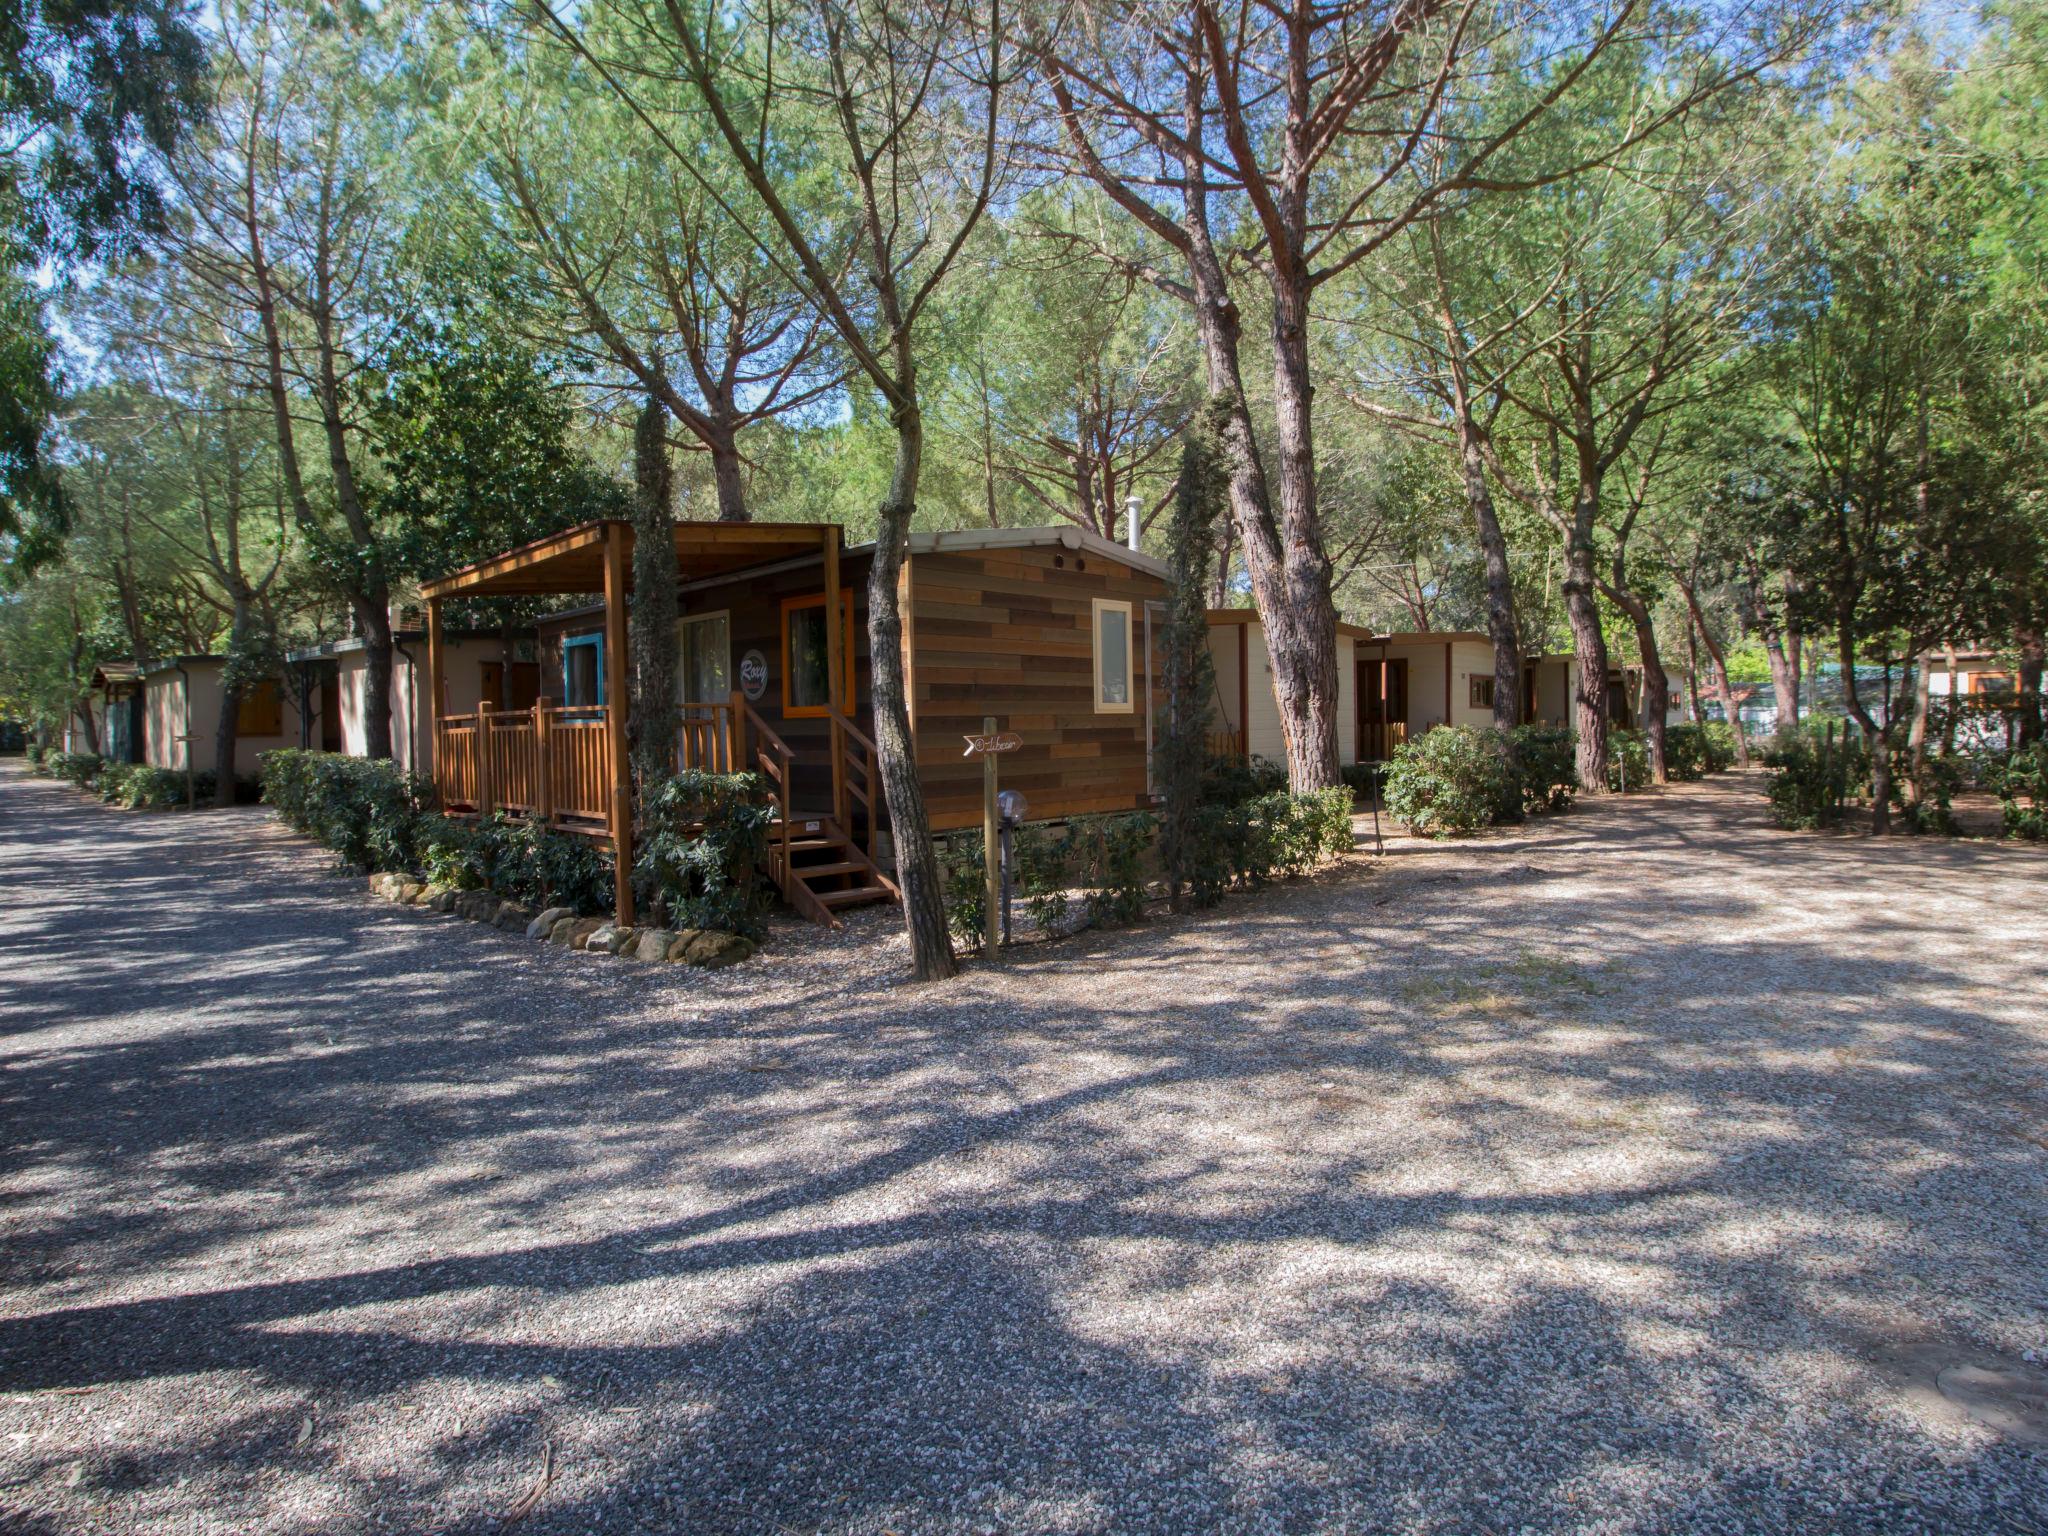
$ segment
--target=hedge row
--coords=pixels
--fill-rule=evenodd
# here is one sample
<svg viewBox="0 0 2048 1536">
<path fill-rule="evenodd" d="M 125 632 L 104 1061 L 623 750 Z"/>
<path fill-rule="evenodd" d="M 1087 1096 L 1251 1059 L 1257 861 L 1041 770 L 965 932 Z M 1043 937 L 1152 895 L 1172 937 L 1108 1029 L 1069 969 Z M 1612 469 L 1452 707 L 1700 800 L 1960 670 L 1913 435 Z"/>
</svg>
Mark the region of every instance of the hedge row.
<svg viewBox="0 0 2048 1536">
<path fill-rule="evenodd" d="M 287 748 L 261 755 L 263 796 L 285 824 L 331 851 L 344 866 L 359 873 L 408 873 L 457 890 L 489 890 L 509 900 L 595 912 L 609 906 L 612 881 L 609 858 L 588 839 L 500 816 L 473 822 L 455 820 L 423 807 L 425 785 L 400 771 L 392 762 Z"/>
<path fill-rule="evenodd" d="M 461 890 L 482 890 L 534 906 L 570 906 L 581 912 L 609 911 L 614 899 L 613 857 L 592 840 L 505 815 L 459 821 L 424 807 L 427 785 L 403 774 L 391 763 L 302 750 L 280 750 L 263 755 L 263 795 L 287 825 L 316 841 L 357 873 L 414 873 L 430 884 Z M 759 935 L 766 894 L 758 879 L 773 811 L 756 776 L 689 772 L 668 779 L 643 805 L 643 826 L 633 873 L 636 895 L 664 926 Z"/>
<path fill-rule="evenodd" d="M 103 802 L 127 809 L 167 809 L 185 804 L 188 777 L 181 771 L 130 763 L 108 762 L 97 754 L 32 749 L 27 756 L 34 771 L 98 795 Z M 216 782 L 214 770 L 197 771 L 191 778 L 192 792 L 200 805 L 212 804 Z M 237 781 L 237 799 L 254 799 L 256 787 L 251 782 Z"/>
<path fill-rule="evenodd" d="M 1509 731 L 1461 726 L 1432 728 L 1400 745 L 1385 772 L 1385 802 L 1390 814 L 1418 833 L 1439 838 L 1464 835 L 1495 825 L 1569 809 L 1577 793 L 1575 733 L 1560 727 L 1529 725 Z M 1671 780 L 1690 780 L 1733 766 L 1733 740 L 1725 723 L 1666 727 L 1666 767 Z M 1629 792 L 1648 787 L 1650 780 L 1647 738 L 1639 731 L 1616 729 L 1609 733 L 1610 789 Z"/>
<path fill-rule="evenodd" d="M 1205 786 L 1208 794 L 1196 818 L 1195 860 L 1188 872 L 1190 897 L 1196 906 L 1214 906 L 1231 889 L 1252 889 L 1280 878 L 1294 878 L 1352 847 L 1353 793 L 1346 787 L 1300 796 L 1270 789 L 1271 766 L 1255 760 L 1213 764 Z M 1160 824 L 1149 811 L 1073 818 L 1060 831 L 1048 826 L 1024 827 L 1013 837 L 1012 888 L 1035 928 L 1047 935 L 1130 923 L 1143 916 Z M 982 835 L 977 832 L 956 835 L 947 846 L 945 869 L 949 924 L 957 937 L 971 948 L 982 944 L 986 906 Z"/>
</svg>

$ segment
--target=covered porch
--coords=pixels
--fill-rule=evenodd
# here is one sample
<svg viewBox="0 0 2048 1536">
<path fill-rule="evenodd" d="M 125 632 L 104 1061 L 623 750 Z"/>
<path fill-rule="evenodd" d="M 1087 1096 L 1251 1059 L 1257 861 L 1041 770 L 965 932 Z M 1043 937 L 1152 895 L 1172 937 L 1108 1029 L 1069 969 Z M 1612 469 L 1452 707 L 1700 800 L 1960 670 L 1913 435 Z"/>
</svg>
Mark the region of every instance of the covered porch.
<svg viewBox="0 0 2048 1536">
<path fill-rule="evenodd" d="M 610 842 L 616 853 L 615 910 L 622 924 L 634 921 L 631 872 L 634 855 L 633 788 L 628 739 L 628 614 L 635 535 L 631 523 L 610 520 L 578 526 L 424 584 L 432 780 L 443 811 L 460 817 L 507 813 Z M 672 750 L 677 769 L 760 773 L 776 806 L 767 873 L 791 904 L 817 921 L 833 922 L 834 907 L 895 894 L 873 862 L 882 805 L 875 744 L 834 700 L 824 707 L 830 747 L 829 806 L 805 807 L 793 803 L 796 753 L 740 688 L 721 697 L 678 700 L 681 717 Z M 543 691 L 530 707 L 446 710 L 443 604 L 462 597 L 592 595 L 602 597 L 602 654 L 612 659 L 598 670 L 591 696 L 569 700 Z M 679 583 L 702 582 L 805 558 L 822 564 L 827 677 L 844 676 L 849 625 L 840 583 L 842 529 L 836 524 L 678 523 L 672 533 Z M 854 806 L 864 813 L 866 848 L 853 846 Z"/>
</svg>

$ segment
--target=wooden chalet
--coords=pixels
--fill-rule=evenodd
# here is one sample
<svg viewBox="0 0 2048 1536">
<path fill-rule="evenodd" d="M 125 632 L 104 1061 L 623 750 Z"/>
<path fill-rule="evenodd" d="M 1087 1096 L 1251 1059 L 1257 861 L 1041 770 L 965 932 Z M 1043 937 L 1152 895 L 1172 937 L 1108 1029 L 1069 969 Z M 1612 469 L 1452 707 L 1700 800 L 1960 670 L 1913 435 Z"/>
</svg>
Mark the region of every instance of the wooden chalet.
<svg viewBox="0 0 2048 1536">
<path fill-rule="evenodd" d="M 963 754 L 963 739 L 991 716 L 1025 743 L 1002 760 L 1002 783 L 1025 794 L 1034 821 L 1149 805 L 1155 634 L 1167 587 L 1164 563 L 1071 528 L 931 532 L 911 536 L 899 581 L 903 661 L 917 768 L 934 831 L 980 825 L 982 768 Z M 767 873 L 792 907 L 823 923 L 847 906 L 897 896 L 873 728 L 867 598 L 873 547 L 846 548 L 839 524 L 681 523 L 672 528 L 680 591 L 677 768 L 759 772 L 776 804 Z M 431 773 L 443 809 L 458 816 L 507 812 L 608 841 L 617 849 L 617 913 L 632 920 L 633 805 L 628 750 L 627 629 L 635 533 L 626 521 L 600 521 L 568 530 L 425 584 Z M 540 691 L 530 707 L 450 710 L 442 605 L 457 598 L 594 595 L 601 600 L 542 620 L 535 640 Z"/>
</svg>

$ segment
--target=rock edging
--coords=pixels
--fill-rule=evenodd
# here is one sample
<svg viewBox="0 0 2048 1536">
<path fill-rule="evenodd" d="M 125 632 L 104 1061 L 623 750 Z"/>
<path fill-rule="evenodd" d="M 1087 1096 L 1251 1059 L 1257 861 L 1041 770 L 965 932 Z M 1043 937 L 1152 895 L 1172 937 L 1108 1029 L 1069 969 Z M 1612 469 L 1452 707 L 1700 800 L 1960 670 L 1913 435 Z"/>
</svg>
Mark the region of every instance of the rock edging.
<svg viewBox="0 0 2048 1536">
<path fill-rule="evenodd" d="M 569 949 L 636 960 L 648 964 L 684 964 L 713 970 L 744 962 L 754 956 L 758 947 L 744 935 L 714 930 L 620 926 L 610 918 L 582 916 L 573 908 L 558 906 L 540 909 L 481 891 L 460 891 L 400 873 L 377 873 L 367 877 L 370 893 L 395 903 L 461 918 Z"/>
</svg>

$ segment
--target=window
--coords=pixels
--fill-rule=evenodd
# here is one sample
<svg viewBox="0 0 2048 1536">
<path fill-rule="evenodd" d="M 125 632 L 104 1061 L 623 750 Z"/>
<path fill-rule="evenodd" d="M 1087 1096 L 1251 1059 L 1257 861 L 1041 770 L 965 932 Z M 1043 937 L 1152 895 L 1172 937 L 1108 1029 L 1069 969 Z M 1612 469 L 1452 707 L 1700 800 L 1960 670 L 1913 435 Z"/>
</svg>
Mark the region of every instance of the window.
<svg viewBox="0 0 2048 1536">
<path fill-rule="evenodd" d="M 273 679 L 247 685 L 240 697 L 237 718 L 237 735 L 249 737 L 273 737 L 282 735 L 282 701 L 279 683 Z"/>
<path fill-rule="evenodd" d="M 822 592 L 813 596 L 785 600 L 782 605 L 783 623 L 783 714 L 788 717 L 822 717 L 828 713 L 827 680 L 828 670 L 825 605 L 825 596 Z M 852 594 L 848 588 L 841 593 L 840 606 L 843 629 L 841 641 L 842 668 L 840 709 L 850 715 L 855 705 Z"/>
<path fill-rule="evenodd" d="M 725 611 L 680 619 L 678 623 L 678 703 L 686 707 L 727 702 L 731 695 L 729 619 Z"/>
<path fill-rule="evenodd" d="M 569 708 L 595 708 L 604 702 L 604 664 L 602 634 L 595 632 L 566 638 L 562 642 L 563 668 L 563 703 Z"/>
<path fill-rule="evenodd" d="M 1469 707 L 1476 709 L 1492 709 L 1494 701 L 1494 678 L 1473 673 L 1468 678 L 1469 689 L 1468 696 Z"/>
<path fill-rule="evenodd" d="M 1098 599 L 1093 602 L 1093 670 L 1096 713 L 1133 713 L 1131 634 L 1132 630 L 1132 608 L 1130 603 Z"/>
</svg>

